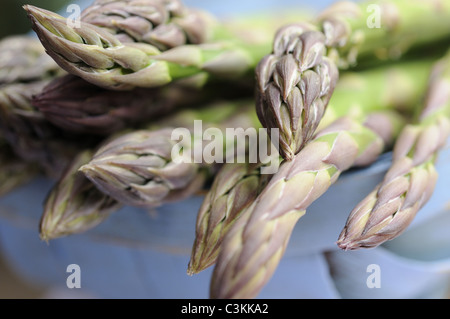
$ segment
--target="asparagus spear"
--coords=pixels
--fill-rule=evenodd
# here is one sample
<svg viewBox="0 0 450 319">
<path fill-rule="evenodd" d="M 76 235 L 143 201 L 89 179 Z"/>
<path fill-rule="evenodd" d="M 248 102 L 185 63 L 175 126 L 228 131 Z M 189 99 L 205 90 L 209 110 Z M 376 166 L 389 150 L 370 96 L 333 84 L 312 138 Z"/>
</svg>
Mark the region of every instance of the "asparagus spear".
<svg viewBox="0 0 450 319">
<path fill-rule="evenodd" d="M 273 53 L 263 58 L 256 68 L 256 75 L 258 82 L 257 91 L 257 103 L 256 110 L 262 125 L 269 130 L 274 129 L 279 129 L 279 150 L 282 157 L 289 160 L 296 154 L 311 137 L 315 131 L 323 115 L 338 79 L 338 71 L 334 62 L 325 57 L 325 37 L 321 32 L 314 30 L 313 26 L 306 24 L 282 27 L 275 36 Z"/>
<path fill-rule="evenodd" d="M 186 44 L 199 44 L 211 40 L 214 36 L 214 29 L 218 27 L 218 22 L 210 15 L 206 12 L 187 8 L 180 0 L 121 0 L 117 1 L 105 0 L 96 0 L 93 4 L 85 9 L 81 15 L 81 20 L 86 22 L 106 29 L 115 35 L 122 43 L 131 42 L 144 42 L 153 45 L 162 51 Z"/>
<path fill-rule="evenodd" d="M 34 29 L 48 53 L 62 68 L 68 72 L 81 77 L 87 81 L 107 89 L 120 90 L 127 90 L 137 87 L 158 87 L 179 79 L 204 78 L 210 76 L 217 78 L 239 78 L 251 71 L 261 57 L 261 45 L 249 48 L 238 41 L 229 40 L 197 45 L 184 45 L 162 52 L 154 46 L 144 43 L 122 43 L 113 35 L 104 29 L 85 22 L 80 22 L 80 28 L 73 28 L 68 24 L 66 19 L 52 12 L 28 5 L 25 7 Z"/>
<path fill-rule="evenodd" d="M 46 120 L 62 130 L 76 133 L 102 135 L 106 135 L 147 122 L 157 120 L 179 108 L 183 108 L 204 99 L 197 91 L 180 86 L 172 86 L 159 89 L 145 89 L 139 88 L 129 91 L 112 91 L 104 89 L 87 82 L 80 78 L 69 74 L 55 79 L 50 83 L 38 94 L 33 96 L 32 103 L 34 107 L 42 113 Z"/>
<path fill-rule="evenodd" d="M 271 175 L 261 173 L 262 162 L 249 163 L 225 163 L 214 177 L 214 182 L 205 197 L 197 216 L 196 229 L 196 235 L 188 267 L 188 274 L 193 275 L 211 266 L 215 263 L 224 236 L 229 229 L 245 210 L 249 207 L 264 188 L 271 177 Z"/>
<path fill-rule="evenodd" d="M 254 298 L 271 277 L 283 255 L 293 229 L 296 223 L 305 213 L 308 206 L 325 192 L 338 178 L 341 173 L 352 166 L 364 165 L 373 162 L 398 133 L 403 121 L 397 114 L 390 111 L 385 111 L 373 117 L 369 114 L 363 126 L 362 121 L 346 117 L 340 118 L 321 131 L 290 161 L 284 161 L 265 188 L 252 204 L 231 227 L 223 240 L 211 280 L 210 294 L 211 298 Z M 391 132 L 386 136 L 385 132 Z"/>
<path fill-rule="evenodd" d="M 122 205 L 112 198 L 104 194 L 95 187 L 78 169 L 92 158 L 93 152 L 88 150 L 79 153 L 73 160 L 66 169 L 64 173 L 49 193 L 44 204 L 44 210 L 41 218 L 39 230 L 41 239 L 46 241 L 70 235 L 77 234 L 84 232 L 95 227 L 105 220 L 114 212 L 120 208 Z"/>
<path fill-rule="evenodd" d="M 274 38 L 272 53 L 265 56 L 256 67 L 257 83 L 257 112 L 262 125 L 268 129 L 279 129 L 280 156 L 289 160 L 298 152 L 313 135 L 319 124 L 327 105 L 338 77 L 338 69 L 346 69 L 355 65 L 360 57 L 373 56 L 383 59 L 396 59 L 416 45 L 428 45 L 432 42 L 446 41 L 450 35 L 450 4 L 446 1 L 373 1 L 360 3 L 346 2 L 339 2 L 323 11 L 313 23 L 289 24 L 279 29 Z M 380 25 L 372 25 L 370 10 L 374 6 L 379 9 Z"/>
<path fill-rule="evenodd" d="M 162 120 L 156 125 L 151 125 L 149 129 L 133 131 L 110 139 L 96 152 L 92 160 L 80 169 L 100 190 L 126 205 L 142 207 L 154 207 L 170 201 L 178 201 L 192 195 L 200 190 L 204 185 L 206 180 L 215 170 L 215 163 L 210 163 L 193 158 L 189 161 L 177 161 L 172 158 L 173 149 L 181 142 L 171 135 L 175 128 L 184 128 L 193 133 L 192 141 L 194 145 L 184 145 L 183 154 L 194 153 L 194 158 L 197 147 L 196 142 L 202 142 L 202 147 L 207 147 L 208 142 L 202 141 L 203 136 L 196 136 L 193 120 L 205 120 L 204 128 L 216 125 L 223 127 L 238 127 L 247 128 L 252 126 L 255 122 L 250 104 L 230 103 L 224 104 L 220 103 L 215 106 L 210 105 L 209 109 L 199 109 L 198 111 L 186 110 Z M 235 144 L 234 140 L 225 140 L 224 149 Z"/>
<path fill-rule="evenodd" d="M 423 103 L 423 108 L 416 124 L 411 124 L 405 127 L 395 145 L 391 167 L 387 172 L 382 182 L 365 198 L 356 206 L 349 216 L 337 242 L 340 248 L 346 250 L 353 250 L 361 248 L 372 248 L 397 237 L 406 230 L 420 209 L 424 206 L 432 195 L 438 176 L 434 165 L 440 150 L 445 146 L 450 135 L 450 55 L 437 62 L 430 76 L 428 92 Z"/>
<path fill-rule="evenodd" d="M 404 114 L 411 114 L 412 108 L 421 98 L 427 83 L 426 79 L 433 61 L 423 61 L 403 62 L 370 70 L 345 73 L 340 79 L 325 115 L 320 124 L 319 129 L 325 128 L 338 118 L 348 115 L 359 117 L 378 110 L 395 109 Z M 188 274 L 195 274 L 207 268 L 215 263 L 222 240 L 228 230 L 252 203 L 264 188 L 271 175 L 261 174 L 261 164 L 239 163 L 226 163 L 218 172 L 210 189 L 197 215 L 196 234 L 188 267 Z M 389 137 L 392 132 L 385 132 Z"/>
<path fill-rule="evenodd" d="M 100 148 L 89 163 L 79 169 L 104 193 L 126 205 L 142 207 L 150 207 L 159 206 L 164 202 L 183 199 L 197 192 L 203 185 L 206 179 L 206 172 L 194 163 L 176 163 L 171 160 L 171 152 L 176 143 L 171 137 L 173 129 L 167 128 L 153 131 L 135 131 L 115 139 Z"/>
</svg>

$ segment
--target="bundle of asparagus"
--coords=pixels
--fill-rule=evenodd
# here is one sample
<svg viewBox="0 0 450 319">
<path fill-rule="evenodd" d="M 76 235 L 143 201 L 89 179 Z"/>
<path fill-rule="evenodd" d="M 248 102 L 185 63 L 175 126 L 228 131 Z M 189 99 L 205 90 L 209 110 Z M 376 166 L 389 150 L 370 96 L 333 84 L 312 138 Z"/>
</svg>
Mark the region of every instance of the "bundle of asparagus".
<svg viewBox="0 0 450 319">
<path fill-rule="evenodd" d="M 126 91 L 114 92 L 115 87 L 102 88 L 78 77 L 69 75 L 56 78 L 39 94 L 34 97 L 32 103 L 51 123 L 66 131 L 81 133 L 107 135 L 124 128 L 160 117 L 180 108 L 206 102 L 217 97 L 227 98 L 248 97 L 253 91 L 252 77 L 234 81 L 206 81 L 206 73 L 189 76 L 191 67 L 180 61 L 173 61 L 179 70 L 169 70 L 179 74 L 182 79 L 161 88 L 159 84 L 157 89 L 149 89 L 144 82 L 136 84 L 136 87 Z M 128 1 L 96 1 L 82 12 L 81 21 L 87 25 L 82 28 L 71 27 L 69 21 L 50 12 L 32 7 L 26 9 L 60 26 L 60 30 L 54 30 L 59 37 L 70 32 L 78 32 L 93 29 L 100 36 L 106 32 L 126 44 L 130 43 L 147 44 L 147 48 L 157 47 L 161 52 L 188 44 L 192 45 L 170 54 L 172 60 L 176 54 L 182 59 L 191 59 L 196 57 L 185 56 L 186 50 L 196 50 L 203 43 L 231 42 L 238 41 L 239 45 L 255 55 L 255 62 L 267 49 L 272 29 L 294 18 L 290 16 L 264 18 L 262 25 L 260 16 L 220 23 L 207 13 L 184 7 L 180 1 Z M 210 67 L 214 65 L 213 60 L 217 60 L 217 67 L 227 72 L 233 72 L 230 67 L 237 68 L 231 55 L 221 60 L 220 54 L 208 56 Z M 99 53 L 92 52 L 92 46 L 87 46 L 84 42 L 81 46 L 87 55 Z M 68 38 L 68 46 L 76 45 L 72 38 Z M 200 85 L 202 92 L 196 92 L 191 89 Z M 129 61 L 135 61 L 137 57 L 129 56 Z M 105 80 L 109 69 L 101 77 Z M 46 23 L 41 27 L 49 27 Z M 143 81 L 151 81 L 150 77 Z"/>
<path fill-rule="evenodd" d="M 448 71 L 449 55 L 437 63 L 431 75 L 424 110 L 421 117 L 423 123 L 416 126 L 407 126 L 398 137 L 401 128 L 391 114 L 379 113 L 373 118 L 371 113 L 362 126 L 359 122 L 357 128 L 349 117 L 343 117 L 320 131 L 312 141 L 290 161 L 285 161 L 266 187 L 229 230 L 223 239 L 211 283 L 211 298 L 254 298 L 271 277 L 286 247 L 291 233 L 296 223 L 305 213 L 308 206 L 322 195 L 336 180 L 342 171 L 356 165 L 367 165 L 373 162 L 381 153 L 383 146 L 396 141 L 392 166 L 381 185 L 360 204 L 350 216 L 338 242 L 339 246 L 344 249 L 356 249 L 362 247 L 374 247 L 401 234 L 411 222 L 417 212 L 430 199 L 437 177 L 433 165 L 438 152 L 446 143 L 449 136 L 448 103 L 449 92 Z"/>
<path fill-rule="evenodd" d="M 169 202 L 180 201 L 200 192 L 208 180 L 215 174 L 216 164 L 190 161 L 186 162 L 176 161 L 172 156 L 172 150 L 178 142 L 172 138 L 172 133 L 175 128 L 184 128 L 193 133 L 192 145 L 186 144 L 183 152 L 189 153 L 199 142 L 202 148 L 207 148 L 210 142 L 194 134 L 193 120 L 205 120 L 205 129 L 219 124 L 224 127 L 252 127 L 257 124 L 251 103 L 247 101 L 212 103 L 206 109 L 191 109 L 181 110 L 160 119 L 158 121 L 138 130 L 128 130 L 112 135 L 97 146 L 95 151 L 83 151 L 70 164 L 63 175 L 47 196 L 40 227 L 41 238 L 48 240 L 84 232 L 95 227 L 108 218 L 110 214 L 124 205 L 146 208 L 157 207 Z M 224 140 L 224 149 L 234 146 L 234 139 Z"/>
<path fill-rule="evenodd" d="M 449 135 L 450 54 L 435 64 L 436 57 L 422 49 L 435 46 L 447 49 L 450 36 L 450 6 L 448 1 L 405 1 L 338 2 L 311 19 L 300 18 L 275 28 L 273 21 L 266 22 L 261 40 L 249 40 L 248 36 L 232 30 L 209 13 L 189 8 L 177 0 L 97 0 L 82 12 L 78 27 L 58 14 L 29 5 L 24 7 L 40 40 L 11 38 L 0 43 L 0 110 L 1 154 L 0 195 L 24 183 L 40 171 L 57 178 L 57 182 L 47 196 L 40 224 L 40 237 L 46 241 L 87 231 L 99 225 L 122 206 L 151 208 L 206 192 L 203 204 L 199 209 L 188 273 L 195 274 L 215 264 L 210 289 L 211 298 L 254 298 L 270 279 L 283 255 L 294 227 L 309 207 L 349 168 L 368 166 L 393 147 L 393 163 L 384 180 L 350 215 L 338 241 L 339 248 L 348 249 L 376 246 L 401 234 L 430 197 L 437 177 L 433 164 Z M 214 143 L 196 135 L 195 120 L 203 121 L 203 129 L 214 128 L 221 132 L 228 128 L 253 129 L 266 128 L 269 134 L 277 131 L 279 148 L 270 158 L 280 164 L 277 173 L 265 174 L 266 161 L 250 162 L 248 143 L 243 149 L 246 161 L 236 164 L 228 154 L 214 157 L 220 162 L 198 160 L 196 155 L 212 149 Z M 238 148 L 235 139 L 225 134 L 219 151 Z M 379 7 L 379 25 L 372 25 L 368 5 Z M 172 135 L 177 128 L 190 133 L 187 145 Z M 415 50 L 420 59 L 407 59 L 406 54 Z M 418 105 L 424 105 L 418 118 L 412 119 Z"/>
<path fill-rule="evenodd" d="M 195 155 L 197 144 L 202 148 L 208 147 L 208 142 L 203 140 L 203 136 L 196 136 L 194 127 L 192 127 L 191 116 L 197 120 L 205 121 L 204 128 L 217 126 L 225 128 L 237 127 L 242 128 L 254 127 L 253 113 L 250 102 L 243 103 L 232 103 L 220 104 L 208 106 L 209 112 L 200 110 L 193 114 L 187 114 L 193 111 L 182 111 L 179 115 L 162 122 L 166 125 L 162 128 L 135 131 L 109 140 L 100 147 L 91 160 L 85 165 L 81 169 L 90 180 L 102 191 L 126 205 L 145 207 L 159 206 L 167 201 L 180 200 L 190 196 L 201 189 L 205 183 L 208 176 L 213 174 L 215 165 L 202 162 L 197 163 L 193 158 L 186 161 L 176 161 L 173 157 L 174 147 L 181 142 L 172 136 L 175 128 L 185 128 L 192 132 L 192 140 L 184 141 L 182 153 Z M 235 143 L 234 138 L 229 140 L 225 139 L 223 146 L 225 150 Z"/>
<path fill-rule="evenodd" d="M 367 55 L 381 56 L 380 51 L 384 52 L 382 58 L 386 59 L 400 56 L 415 46 L 443 39 L 449 36 L 445 28 L 449 29 L 450 4 L 445 1 L 430 2 L 424 1 L 370 1 L 370 3 L 339 2 L 323 11 L 313 23 L 301 23 L 286 25 L 278 30 L 273 43 L 273 52 L 262 59 L 256 69 L 258 83 L 257 90 L 257 112 L 263 126 L 269 129 L 279 129 L 279 137 L 280 153 L 283 158 L 290 160 L 311 139 L 319 124 L 333 92 L 338 76 L 338 68 L 345 70 Z M 379 26 L 369 26 L 369 18 L 365 13 L 369 5 L 379 8 L 379 19 L 382 19 Z M 440 23 L 445 20 L 447 25 L 442 29 Z"/>
<path fill-rule="evenodd" d="M 370 163 L 376 160 L 384 149 L 385 145 L 393 140 L 401 124 L 395 114 L 377 113 L 376 121 L 367 118 L 368 125 L 363 125 L 357 120 L 347 117 L 341 118 L 322 131 L 300 152 L 292 160 L 283 162 L 278 171 L 248 209 L 241 216 L 228 231 L 222 243 L 212 277 L 210 294 L 212 298 L 254 298 L 269 280 L 284 252 L 291 233 L 298 219 L 304 215 L 308 206 L 325 192 L 338 178 L 341 173 L 353 166 Z M 382 136 L 385 131 L 393 133 L 385 142 Z"/>
<path fill-rule="evenodd" d="M 214 182 L 206 196 L 197 216 L 196 238 L 192 250 L 192 254 L 188 269 L 189 274 L 197 273 L 207 268 L 215 263 L 223 238 L 230 228 L 255 200 L 270 179 L 270 175 L 261 173 L 262 163 L 228 163 L 216 174 Z M 327 127 L 335 120 L 349 114 L 356 118 L 361 117 L 365 114 L 384 110 L 395 109 L 402 113 L 419 101 L 425 86 L 428 73 L 431 66 L 431 61 L 397 63 L 393 66 L 387 66 L 361 72 L 348 73 L 342 76 L 326 114 L 321 123 L 320 129 Z M 384 140 L 388 141 L 391 131 L 382 132 L 380 129 L 379 134 L 387 134 Z M 375 115 L 372 115 L 372 121 L 365 124 L 376 123 Z M 349 94 L 357 90 L 358 93 L 349 98 Z M 398 95 L 398 90 L 402 90 L 404 94 Z"/>
</svg>

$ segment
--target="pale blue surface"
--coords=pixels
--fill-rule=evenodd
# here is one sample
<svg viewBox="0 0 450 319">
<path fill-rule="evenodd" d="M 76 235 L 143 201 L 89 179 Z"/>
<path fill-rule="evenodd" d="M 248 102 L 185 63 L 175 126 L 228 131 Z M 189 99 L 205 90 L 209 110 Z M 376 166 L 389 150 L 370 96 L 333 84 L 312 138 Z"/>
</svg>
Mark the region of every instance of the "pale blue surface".
<svg viewBox="0 0 450 319">
<path fill-rule="evenodd" d="M 127 207 L 111 216 L 105 223 L 84 234 L 51 241 L 49 246 L 38 239 L 37 226 L 41 213 L 43 197 L 52 184 L 45 180 L 37 180 L 22 189 L 0 200 L 0 239 L 2 252 L 21 275 L 33 282 L 65 288 L 66 266 L 73 263 L 79 264 L 82 270 L 82 290 L 103 298 L 207 298 L 211 269 L 192 277 L 185 275 L 194 234 L 196 213 L 201 203 L 200 196 L 181 203 L 166 205 L 154 212 L 147 212 L 135 208 Z M 419 214 L 410 228 L 403 235 L 381 248 L 352 252 L 337 251 L 335 242 L 348 214 L 355 204 L 378 182 L 389 163 L 389 156 L 367 169 L 343 174 L 340 180 L 322 197 L 314 203 L 295 228 L 286 253 L 273 278 L 260 294 L 259 298 L 414 298 L 441 295 L 449 276 L 450 268 L 450 220 L 447 207 L 450 187 L 450 150 L 446 149 L 441 155 L 437 168 L 440 176 L 435 194 Z M 364 285 L 367 277 L 366 266 L 373 263 L 382 266 L 383 289 L 369 289 Z M 329 272 L 325 252 L 333 267 L 333 278 Z"/>
</svg>

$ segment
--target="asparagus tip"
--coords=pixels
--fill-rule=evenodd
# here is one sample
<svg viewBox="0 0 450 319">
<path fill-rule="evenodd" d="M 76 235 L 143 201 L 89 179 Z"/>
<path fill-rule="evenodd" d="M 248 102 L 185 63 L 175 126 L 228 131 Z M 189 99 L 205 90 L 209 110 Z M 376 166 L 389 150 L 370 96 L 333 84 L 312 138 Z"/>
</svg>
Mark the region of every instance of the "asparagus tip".
<svg viewBox="0 0 450 319">
<path fill-rule="evenodd" d="M 350 240 L 340 240 L 336 242 L 336 245 L 341 249 L 345 251 L 354 250 L 359 249 L 360 247 L 357 243 L 353 242 Z"/>
<path fill-rule="evenodd" d="M 28 15 L 31 19 L 35 19 L 39 20 L 39 18 L 43 19 L 45 16 L 45 10 L 32 5 L 28 5 L 28 4 L 22 6 L 25 11 L 26 11 Z"/>
<path fill-rule="evenodd" d="M 194 262 L 191 260 L 189 263 L 187 271 L 187 274 L 191 276 L 194 275 L 198 274 L 210 266 L 210 264 L 206 264 L 201 262 L 201 260 Z"/>
<path fill-rule="evenodd" d="M 187 275 L 192 276 L 196 274 L 197 274 L 197 272 L 193 270 L 193 269 L 189 267 L 187 271 Z"/>
<path fill-rule="evenodd" d="M 93 172 L 95 168 L 90 164 L 86 164 L 82 166 L 77 170 L 79 171 L 86 175 L 86 176 L 90 176 L 92 172 Z"/>
<path fill-rule="evenodd" d="M 54 239 L 49 232 L 45 231 L 41 228 L 39 232 L 39 236 L 40 240 L 44 242 L 48 245 L 49 245 L 50 240 Z"/>
</svg>

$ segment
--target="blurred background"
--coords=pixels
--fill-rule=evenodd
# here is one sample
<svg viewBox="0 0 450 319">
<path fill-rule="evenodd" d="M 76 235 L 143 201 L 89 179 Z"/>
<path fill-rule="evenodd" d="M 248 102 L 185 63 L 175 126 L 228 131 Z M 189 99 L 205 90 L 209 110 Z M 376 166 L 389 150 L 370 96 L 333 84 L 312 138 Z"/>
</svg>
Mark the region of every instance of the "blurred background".
<svg viewBox="0 0 450 319">
<path fill-rule="evenodd" d="M 0 38 L 10 35 L 27 33 L 30 29 L 30 24 L 25 12 L 22 8 L 22 5 L 29 4 L 45 8 L 52 11 L 58 11 L 65 7 L 68 3 L 72 3 L 75 1 L 57 0 L 2 0 L 0 14 Z"/>
</svg>

